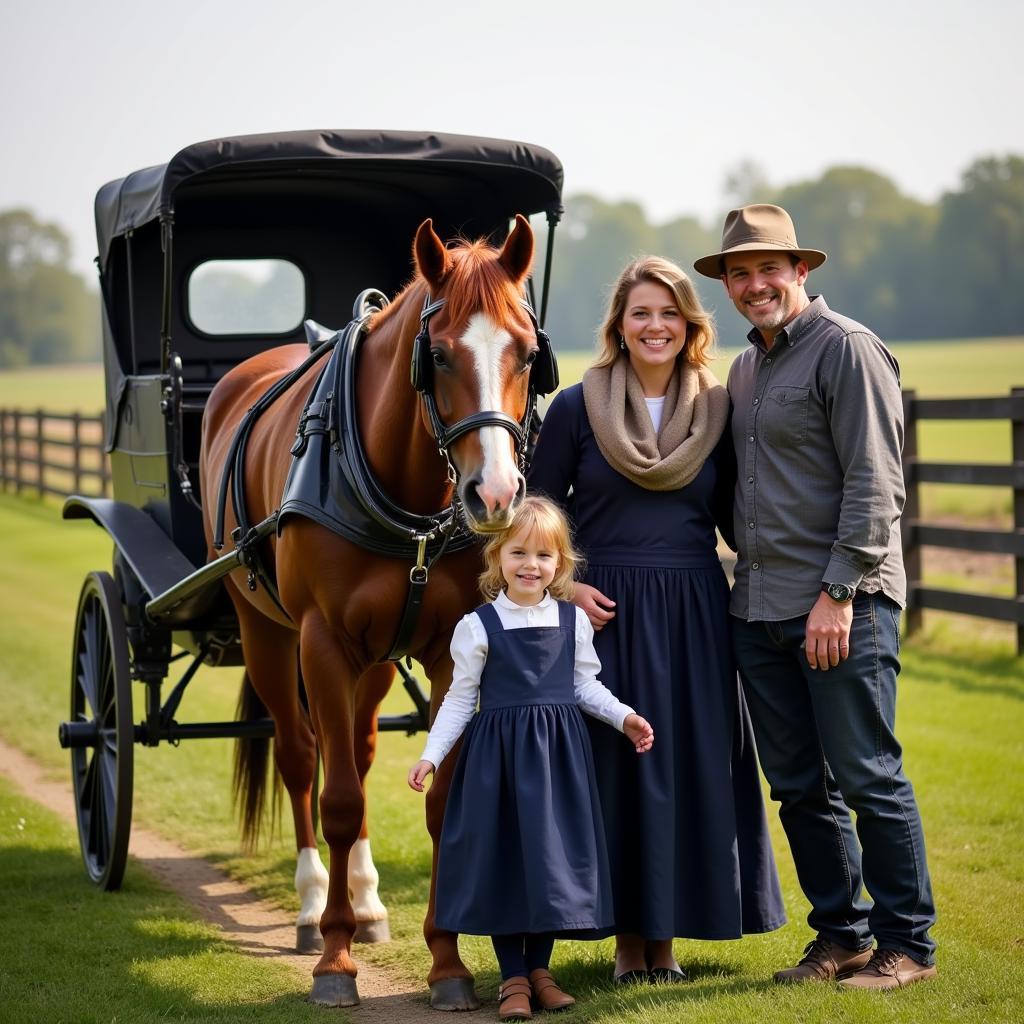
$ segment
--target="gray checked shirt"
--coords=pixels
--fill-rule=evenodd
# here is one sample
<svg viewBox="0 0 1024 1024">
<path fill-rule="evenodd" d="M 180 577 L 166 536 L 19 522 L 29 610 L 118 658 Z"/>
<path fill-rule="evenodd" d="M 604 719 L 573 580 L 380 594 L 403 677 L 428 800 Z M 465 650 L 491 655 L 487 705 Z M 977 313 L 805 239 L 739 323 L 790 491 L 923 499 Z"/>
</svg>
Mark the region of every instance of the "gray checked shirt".
<svg viewBox="0 0 1024 1024">
<path fill-rule="evenodd" d="M 806 615 L 819 597 L 822 583 L 843 583 L 864 592 L 883 592 L 902 607 L 906 600 L 906 582 L 901 549 L 900 521 L 905 495 L 902 467 L 903 415 L 898 362 L 871 330 L 830 310 L 821 296 L 814 296 L 809 306 L 781 330 L 769 351 L 756 328 L 747 335 L 751 345 L 732 364 L 727 383 L 733 406 L 731 428 L 738 461 L 734 517 L 738 555 L 730 611 L 746 621 L 776 621 Z"/>
</svg>

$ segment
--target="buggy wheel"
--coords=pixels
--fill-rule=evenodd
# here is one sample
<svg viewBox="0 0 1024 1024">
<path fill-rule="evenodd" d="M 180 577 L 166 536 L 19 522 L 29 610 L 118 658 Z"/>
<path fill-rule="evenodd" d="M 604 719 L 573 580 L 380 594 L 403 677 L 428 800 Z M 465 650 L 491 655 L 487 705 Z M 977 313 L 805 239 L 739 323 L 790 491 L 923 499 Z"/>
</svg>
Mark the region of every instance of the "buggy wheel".
<svg viewBox="0 0 1024 1024">
<path fill-rule="evenodd" d="M 71 745 L 72 780 L 81 851 L 89 878 L 103 890 L 119 889 L 126 865 L 132 809 L 134 727 L 132 717 L 132 695 L 126 630 L 119 591 L 110 574 L 95 571 L 87 576 L 80 595 L 75 627 L 71 674 L 71 728 L 86 738 L 86 742 Z"/>
</svg>

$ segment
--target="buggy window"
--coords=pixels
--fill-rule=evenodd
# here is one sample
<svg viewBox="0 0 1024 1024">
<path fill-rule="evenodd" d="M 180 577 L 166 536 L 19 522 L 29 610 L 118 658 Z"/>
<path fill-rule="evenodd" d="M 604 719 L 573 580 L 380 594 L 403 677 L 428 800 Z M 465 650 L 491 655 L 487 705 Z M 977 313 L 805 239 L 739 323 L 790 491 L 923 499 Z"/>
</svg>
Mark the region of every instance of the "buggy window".
<svg viewBox="0 0 1024 1024">
<path fill-rule="evenodd" d="M 305 277 L 298 265 L 281 259 L 222 259 L 207 261 L 197 266 L 188 277 L 188 317 L 194 326 L 207 335 L 285 334 L 294 331 L 304 318 L 306 303 Z"/>
</svg>

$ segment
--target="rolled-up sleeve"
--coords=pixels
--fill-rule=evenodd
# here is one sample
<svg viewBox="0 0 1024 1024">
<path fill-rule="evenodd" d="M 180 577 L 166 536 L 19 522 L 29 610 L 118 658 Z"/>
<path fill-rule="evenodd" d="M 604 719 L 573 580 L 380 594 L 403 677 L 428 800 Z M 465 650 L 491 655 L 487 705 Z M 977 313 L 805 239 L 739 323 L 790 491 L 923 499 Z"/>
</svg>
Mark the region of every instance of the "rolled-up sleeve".
<svg viewBox="0 0 1024 1024">
<path fill-rule="evenodd" d="M 849 334 L 835 345 L 822 365 L 834 386 L 830 388 L 827 401 L 832 438 L 843 476 L 842 497 L 837 533 L 823 581 L 857 586 L 864 576 L 880 565 L 889 552 L 893 527 L 901 516 L 906 495 L 902 468 L 903 418 L 898 363 L 870 334 Z"/>
</svg>

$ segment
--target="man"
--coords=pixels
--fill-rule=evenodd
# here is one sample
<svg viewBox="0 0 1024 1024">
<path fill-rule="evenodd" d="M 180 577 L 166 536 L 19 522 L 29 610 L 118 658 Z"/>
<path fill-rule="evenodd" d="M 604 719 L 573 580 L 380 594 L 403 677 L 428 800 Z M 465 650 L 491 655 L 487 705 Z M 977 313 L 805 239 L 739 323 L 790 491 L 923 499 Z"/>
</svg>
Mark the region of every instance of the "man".
<svg viewBox="0 0 1024 1024">
<path fill-rule="evenodd" d="M 807 275 L 825 261 L 826 253 L 799 247 L 791 217 L 778 206 L 756 204 L 727 214 L 721 250 L 694 263 L 698 273 L 721 280 L 738 311 L 752 323 L 748 348 L 735 360 L 728 379 L 738 471 L 734 510 L 738 555 L 731 601 L 736 656 L 754 725 L 759 755 L 791 847 L 801 886 L 812 906 L 808 921 L 817 934 L 797 966 L 775 973 L 778 983 L 839 979 L 843 988 L 894 989 L 935 976 L 935 945 L 928 932 L 935 918 L 920 817 L 893 730 L 899 645 L 899 616 L 907 595 L 899 532 L 905 494 L 901 466 L 903 427 L 898 363 L 871 330 L 830 310 L 821 296 L 807 296 Z"/>
</svg>

